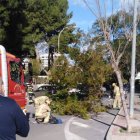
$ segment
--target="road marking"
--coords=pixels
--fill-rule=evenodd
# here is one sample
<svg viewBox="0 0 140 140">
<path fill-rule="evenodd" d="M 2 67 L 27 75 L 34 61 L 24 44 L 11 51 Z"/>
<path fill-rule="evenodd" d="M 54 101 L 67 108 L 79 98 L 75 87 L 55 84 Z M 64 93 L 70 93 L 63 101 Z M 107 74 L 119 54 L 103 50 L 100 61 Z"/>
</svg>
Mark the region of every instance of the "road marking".
<svg viewBox="0 0 140 140">
<path fill-rule="evenodd" d="M 86 128 L 90 127 L 88 125 L 78 122 L 72 122 L 72 124 L 82 127 Z"/>
<path fill-rule="evenodd" d="M 70 131 L 69 129 L 70 125 L 75 118 L 76 117 L 73 117 L 69 119 L 66 123 L 64 129 L 65 139 L 68 140 L 87 140 L 71 132 Z"/>
</svg>

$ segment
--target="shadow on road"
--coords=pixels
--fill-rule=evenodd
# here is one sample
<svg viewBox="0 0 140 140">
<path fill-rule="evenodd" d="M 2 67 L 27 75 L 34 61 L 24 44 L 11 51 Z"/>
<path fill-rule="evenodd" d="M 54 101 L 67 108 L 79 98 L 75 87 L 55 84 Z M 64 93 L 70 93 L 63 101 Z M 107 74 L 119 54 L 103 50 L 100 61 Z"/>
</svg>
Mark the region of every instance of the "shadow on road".
<svg viewBox="0 0 140 140">
<path fill-rule="evenodd" d="M 108 128 L 105 135 L 104 140 L 106 140 L 106 137 L 108 133 L 109 129 L 112 124 L 117 126 L 118 125 L 114 124 L 113 123 L 115 119 L 118 114 L 119 110 L 115 111 L 116 112 L 111 112 L 109 109 L 106 113 L 110 115 L 113 115 L 114 117 L 111 123 L 110 124 L 98 119 L 98 114 L 97 117 L 95 117 L 91 118 L 95 121 L 105 125 L 109 127 Z M 120 127 L 120 126 L 119 125 L 119 127 Z M 124 128 L 123 127 L 123 129 L 124 129 Z"/>
</svg>

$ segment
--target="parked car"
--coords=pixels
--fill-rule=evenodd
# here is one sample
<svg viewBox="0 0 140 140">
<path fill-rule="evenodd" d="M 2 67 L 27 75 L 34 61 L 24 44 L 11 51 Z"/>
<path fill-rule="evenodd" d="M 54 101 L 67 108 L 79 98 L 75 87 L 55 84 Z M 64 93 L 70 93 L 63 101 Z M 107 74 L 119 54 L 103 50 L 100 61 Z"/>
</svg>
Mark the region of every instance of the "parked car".
<svg viewBox="0 0 140 140">
<path fill-rule="evenodd" d="M 68 91 L 69 94 L 74 93 L 79 93 L 81 91 L 79 89 L 73 88 Z"/>
<path fill-rule="evenodd" d="M 42 96 L 46 94 L 47 93 L 51 94 L 55 94 L 57 90 L 56 87 L 57 86 L 51 85 L 43 85 L 39 87 L 34 91 L 35 96 L 37 97 L 38 96 Z"/>
</svg>

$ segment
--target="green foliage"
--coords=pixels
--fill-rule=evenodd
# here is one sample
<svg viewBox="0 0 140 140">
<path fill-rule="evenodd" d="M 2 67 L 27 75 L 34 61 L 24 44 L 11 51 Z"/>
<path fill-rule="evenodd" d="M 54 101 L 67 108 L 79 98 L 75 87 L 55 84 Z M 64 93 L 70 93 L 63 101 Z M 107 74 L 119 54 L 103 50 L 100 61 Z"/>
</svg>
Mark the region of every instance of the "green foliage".
<svg viewBox="0 0 140 140">
<path fill-rule="evenodd" d="M 52 111 L 53 109 L 54 113 L 58 113 L 62 115 L 73 115 L 81 117 L 85 119 L 88 119 L 89 117 L 86 106 L 83 105 L 83 102 L 79 101 L 76 99 L 72 97 L 69 96 L 65 99 L 67 100 L 63 100 L 55 101 L 52 103 Z"/>
<path fill-rule="evenodd" d="M 19 0 L 12 0 L 8 1 L 1 1 L 0 4 L 0 21 L 1 19 L 0 29 L 2 29 L 1 36 L 3 37 L 0 37 L 1 44 L 5 46 L 8 51 L 14 54 L 16 54 L 20 56 L 21 52 L 21 46 L 20 48 L 22 41 L 21 37 L 22 39 L 21 28 L 23 23 L 24 17 L 22 12 L 23 8 L 23 1 Z"/>
<path fill-rule="evenodd" d="M 66 0 L 15 0 L 11 0 L 9 1 L 1 1 L 0 4 L 0 22 L 1 20 L 0 27 L 1 34 L 0 37 L 0 42 L 6 47 L 7 51 L 19 56 L 23 50 L 27 51 L 32 55 L 34 55 L 34 45 L 41 40 L 44 39 L 51 44 L 57 46 L 57 40 L 59 32 L 66 26 L 70 19 L 72 15 L 67 13 L 68 7 L 68 1 Z M 71 36 L 73 30 L 69 31 L 68 30 L 67 36 L 68 40 L 63 42 L 64 39 L 62 34 L 61 43 L 62 41 L 62 47 L 67 45 L 70 41 Z"/>
<path fill-rule="evenodd" d="M 33 75 L 38 76 L 36 75 L 40 75 L 40 64 L 39 60 L 35 59 L 33 59 L 31 60 L 33 71 Z"/>
<path fill-rule="evenodd" d="M 63 115 L 73 115 L 78 116 L 84 119 L 89 119 L 90 117 L 89 113 L 95 112 L 97 114 L 100 112 L 106 111 L 106 109 L 103 105 L 102 107 L 101 104 L 99 100 L 100 99 L 96 99 L 96 100 L 90 97 L 90 99 L 82 101 L 83 100 L 79 100 L 76 94 L 71 94 L 73 95 L 66 95 L 68 96 L 64 98 L 66 99 L 62 99 L 58 98 L 60 99 L 56 98 L 58 97 L 58 95 L 53 96 L 55 97 L 53 97 L 49 97 L 53 99 L 53 101 L 51 105 L 51 110 L 52 108 L 53 113 L 57 113 Z M 55 96 L 57 96 L 57 97 L 56 97 Z"/>
<path fill-rule="evenodd" d="M 57 93 L 53 98 L 53 100 L 57 101 L 58 100 L 64 100 L 68 97 L 68 93 L 67 89 L 63 87 L 59 87 Z"/>
<path fill-rule="evenodd" d="M 102 112 L 106 111 L 106 109 L 103 105 L 102 107 L 100 100 L 99 95 L 95 96 L 91 95 L 89 95 L 87 101 L 86 103 L 85 101 L 85 106 L 87 106 L 87 110 L 90 112 L 93 112 L 97 114 L 100 112 Z"/>
<path fill-rule="evenodd" d="M 110 65 L 105 62 L 107 61 L 103 60 L 102 53 L 99 49 L 99 51 L 97 50 L 89 50 L 89 51 L 82 53 L 78 56 L 79 60 L 78 60 L 76 65 L 79 67 L 82 72 L 81 74 L 82 78 L 81 84 L 82 83 L 88 87 L 89 87 L 89 94 L 95 94 L 99 92 L 102 85 L 106 80 L 111 72 L 111 70 L 112 70 Z"/>
<path fill-rule="evenodd" d="M 60 30 L 68 23 L 69 19 L 71 16 L 67 14 L 68 5 L 67 0 L 58 0 L 60 1 L 55 0 L 51 1 L 53 0 L 27 0 L 25 4 L 24 14 L 26 18 L 26 21 L 23 28 L 23 35 L 24 33 L 23 40 L 23 48 L 26 49 L 32 47 L 33 47 L 34 44 L 38 42 L 42 39 L 46 39 L 49 44 L 53 44 L 53 45 L 57 46 L 57 37 Z"/>
<path fill-rule="evenodd" d="M 6 35 L 5 36 L 5 32 L 4 29 L 0 29 L 0 41 L 4 40 Z"/>
<path fill-rule="evenodd" d="M 102 56 L 103 52 L 102 48 L 99 48 L 95 50 L 91 49 L 85 52 L 80 52 L 79 49 L 74 48 L 73 51 L 71 48 L 71 53 L 70 54 L 74 61 L 73 65 L 70 65 L 67 59 L 64 55 L 61 56 L 55 61 L 53 66 L 50 71 L 51 71 L 51 78 L 50 83 L 52 83 L 58 86 L 58 90 L 56 95 L 52 98 L 54 102 L 52 106 L 52 110 L 57 113 L 64 114 L 75 115 L 79 116 L 83 118 L 89 118 L 88 113 L 91 112 L 95 112 L 97 113 L 101 111 L 105 111 L 105 107 L 101 106 L 100 100 L 101 94 L 101 87 L 102 85 L 106 80 L 110 74 L 112 70 L 110 65 L 106 63 Z M 76 87 L 81 86 L 80 91 L 81 89 L 80 93 L 71 93 L 73 94 L 68 93 L 69 89 L 74 88 L 78 88 Z"/>
<path fill-rule="evenodd" d="M 51 80 L 50 82 L 59 86 L 60 88 L 60 89 L 65 87 L 65 88 L 67 87 L 68 88 L 70 84 L 73 84 L 68 80 L 70 80 L 69 73 L 70 75 L 71 68 L 69 67 L 69 63 L 67 59 L 63 54 L 62 56 L 61 56 L 55 61 L 53 66 L 51 70 Z"/>
</svg>

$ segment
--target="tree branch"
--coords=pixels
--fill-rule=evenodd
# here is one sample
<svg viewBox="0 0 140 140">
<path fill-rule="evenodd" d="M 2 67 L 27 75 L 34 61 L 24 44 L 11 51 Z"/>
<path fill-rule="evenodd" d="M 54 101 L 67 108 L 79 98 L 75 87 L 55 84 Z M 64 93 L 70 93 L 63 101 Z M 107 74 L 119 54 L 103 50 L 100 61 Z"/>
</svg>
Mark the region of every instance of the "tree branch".
<svg viewBox="0 0 140 140">
<path fill-rule="evenodd" d="M 128 40 L 125 45 L 122 52 L 121 52 L 117 58 L 117 62 L 116 60 L 117 65 L 119 65 L 120 60 L 122 57 L 126 49 L 128 44 L 129 44 L 129 40 Z"/>
</svg>

